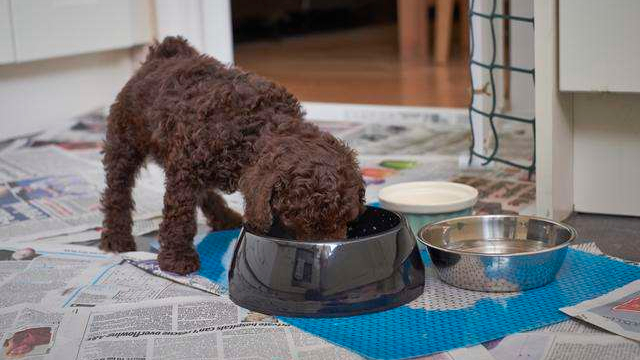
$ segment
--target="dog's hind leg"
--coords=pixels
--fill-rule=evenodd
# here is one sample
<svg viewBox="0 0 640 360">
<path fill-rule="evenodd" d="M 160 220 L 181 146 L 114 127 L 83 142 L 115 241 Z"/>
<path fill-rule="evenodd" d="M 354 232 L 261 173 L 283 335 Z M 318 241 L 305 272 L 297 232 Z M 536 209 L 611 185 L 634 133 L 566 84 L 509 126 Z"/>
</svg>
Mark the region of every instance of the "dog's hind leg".
<svg viewBox="0 0 640 360">
<path fill-rule="evenodd" d="M 121 108 L 117 104 L 112 107 L 110 114 L 104 151 L 103 162 L 106 174 L 106 186 L 101 199 L 104 215 L 103 229 L 101 239 L 100 248 L 105 251 L 122 252 L 133 251 L 137 248 L 131 233 L 132 223 L 132 211 L 134 207 L 134 202 L 132 196 L 132 190 L 135 184 L 135 178 L 139 169 L 145 160 L 146 154 L 139 148 L 141 144 L 133 139 L 133 125 L 125 115 Z"/>
<path fill-rule="evenodd" d="M 224 230 L 242 227 L 242 216 L 235 211 L 229 208 L 223 197 L 214 189 L 206 189 L 200 196 L 198 204 L 206 218 L 208 224 L 212 230 Z"/>
</svg>

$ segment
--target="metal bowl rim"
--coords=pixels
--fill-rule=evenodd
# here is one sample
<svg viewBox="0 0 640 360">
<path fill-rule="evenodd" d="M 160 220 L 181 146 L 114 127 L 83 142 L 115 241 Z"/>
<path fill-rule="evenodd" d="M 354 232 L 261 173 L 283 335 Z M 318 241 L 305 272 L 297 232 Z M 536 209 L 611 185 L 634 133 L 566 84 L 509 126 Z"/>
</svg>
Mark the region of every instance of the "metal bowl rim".
<svg viewBox="0 0 640 360">
<path fill-rule="evenodd" d="M 406 223 L 406 218 L 400 213 L 395 211 L 369 205 L 365 206 L 375 208 L 389 212 L 397 216 L 400 220 L 399 224 L 386 231 L 367 236 L 354 239 L 337 240 L 333 239 L 321 240 L 292 240 L 264 235 L 259 235 L 252 232 L 243 225 L 239 237 L 241 237 L 244 232 L 248 233 L 260 239 L 260 240 L 273 241 L 277 243 L 281 243 L 295 246 L 306 245 L 312 246 L 325 245 L 347 245 L 366 241 L 391 233 L 396 232 L 403 227 L 409 227 Z"/>
<path fill-rule="evenodd" d="M 499 215 L 474 215 L 458 217 L 443 220 L 423 226 L 418 233 L 417 236 L 418 241 L 427 247 L 450 253 L 461 255 L 469 255 L 487 257 L 504 257 L 527 256 L 542 254 L 559 250 L 568 247 L 577 237 L 577 231 L 571 226 L 552 220 L 541 217 L 524 215 L 515 215 L 501 214 Z M 444 224 L 443 223 L 468 219 L 476 219 L 479 218 L 521 218 L 546 222 L 565 229 L 569 231 L 570 235 L 569 239 L 558 245 L 538 251 L 533 251 L 513 253 L 503 254 L 495 254 L 479 252 L 465 251 L 455 250 L 441 247 L 434 245 L 426 240 L 422 236 L 424 230 Z"/>
</svg>

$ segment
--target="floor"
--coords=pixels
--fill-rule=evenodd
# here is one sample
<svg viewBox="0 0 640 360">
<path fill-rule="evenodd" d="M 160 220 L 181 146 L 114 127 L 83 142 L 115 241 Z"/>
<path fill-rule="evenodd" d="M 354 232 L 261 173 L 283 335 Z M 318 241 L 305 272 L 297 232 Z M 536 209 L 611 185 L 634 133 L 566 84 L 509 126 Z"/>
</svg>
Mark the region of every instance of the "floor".
<svg viewBox="0 0 640 360">
<path fill-rule="evenodd" d="M 574 213 L 566 222 L 575 227 L 579 234 L 578 238 L 582 242 L 594 241 L 603 252 L 609 255 L 631 261 L 640 262 L 640 218 L 635 217 L 616 216 L 593 214 Z"/>
<path fill-rule="evenodd" d="M 467 62 L 457 47 L 453 47 L 453 58 L 445 65 L 436 65 L 432 63 L 403 63 L 398 59 L 396 25 L 381 25 L 334 32 L 293 37 L 278 41 L 268 41 L 236 44 L 235 49 L 235 62 L 239 66 L 264 76 L 284 85 L 302 101 L 336 102 L 351 103 L 418 106 L 467 107 L 469 99 L 469 74 Z"/>
</svg>

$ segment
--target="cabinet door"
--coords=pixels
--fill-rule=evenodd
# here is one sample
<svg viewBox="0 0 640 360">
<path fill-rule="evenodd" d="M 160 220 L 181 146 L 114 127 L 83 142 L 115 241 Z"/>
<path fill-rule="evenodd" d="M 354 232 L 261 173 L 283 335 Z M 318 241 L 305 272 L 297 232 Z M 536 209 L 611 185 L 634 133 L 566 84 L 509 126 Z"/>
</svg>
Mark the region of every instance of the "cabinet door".
<svg viewBox="0 0 640 360">
<path fill-rule="evenodd" d="M 640 68 L 637 63 L 640 56 L 640 42 L 638 38 L 640 31 L 640 0 L 560 0 L 559 7 L 559 83 L 561 91 L 640 92 Z"/>
<path fill-rule="evenodd" d="M 10 0 L 15 34 L 16 57 L 18 61 L 25 61 L 127 47 L 150 40 L 151 13 L 148 0 Z"/>
<path fill-rule="evenodd" d="M 0 0 L 0 64 L 13 62 L 15 58 L 13 43 L 13 36 L 11 22 L 11 17 L 9 5 L 9 0 Z"/>
</svg>

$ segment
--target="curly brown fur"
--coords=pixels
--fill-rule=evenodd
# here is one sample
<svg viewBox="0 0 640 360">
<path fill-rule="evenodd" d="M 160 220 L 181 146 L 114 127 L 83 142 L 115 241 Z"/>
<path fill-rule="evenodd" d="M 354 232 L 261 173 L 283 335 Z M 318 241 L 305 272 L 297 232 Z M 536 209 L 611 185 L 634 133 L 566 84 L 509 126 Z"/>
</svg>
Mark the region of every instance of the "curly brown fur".
<svg viewBox="0 0 640 360">
<path fill-rule="evenodd" d="M 149 157 L 164 167 L 166 178 L 163 219 L 159 232 L 161 249 L 158 257 L 161 269 L 183 274 L 199 269 L 199 259 L 191 241 L 196 231 L 196 207 L 200 206 L 214 231 L 241 225 L 242 217 L 228 208 L 219 191 L 230 193 L 239 189 L 245 199 L 245 225 L 254 231 L 266 233 L 275 219 L 298 239 L 329 238 L 342 238 L 346 236 L 348 222 L 355 219 L 364 207 L 364 186 L 354 153 L 349 148 L 329 134 L 321 132 L 315 125 L 302 121 L 303 115 L 298 101 L 282 87 L 253 74 L 223 65 L 211 57 L 200 55 L 181 38 L 170 37 L 152 47 L 146 61 L 120 92 L 110 111 L 104 157 L 107 184 L 102 200 L 105 217 L 101 245 L 103 250 L 119 252 L 135 250 L 135 244 L 131 234 L 133 202 L 131 194 L 137 172 Z"/>
</svg>

